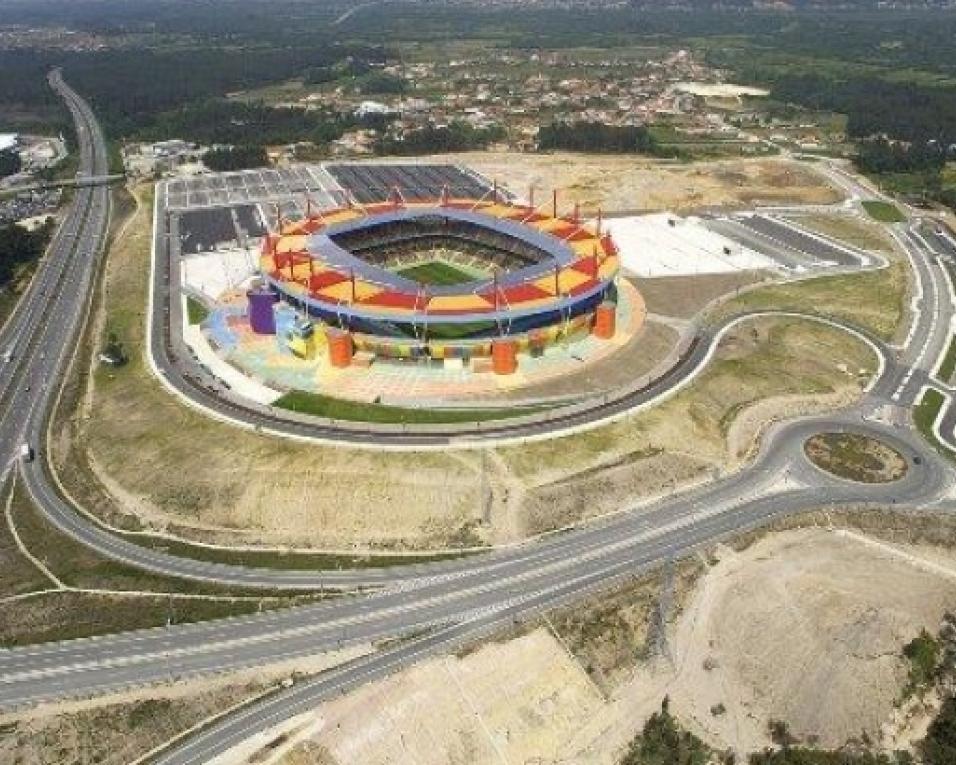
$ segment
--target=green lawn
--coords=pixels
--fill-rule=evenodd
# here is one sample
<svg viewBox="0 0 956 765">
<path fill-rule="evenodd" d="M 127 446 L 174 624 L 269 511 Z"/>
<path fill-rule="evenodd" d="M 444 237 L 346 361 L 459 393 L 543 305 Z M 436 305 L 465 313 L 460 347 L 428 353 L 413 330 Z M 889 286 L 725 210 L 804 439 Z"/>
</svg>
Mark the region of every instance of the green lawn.
<svg viewBox="0 0 956 765">
<path fill-rule="evenodd" d="M 931 389 L 926 391 L 922 398 L 913 411 L 913 417 L 917 428 L 927 441 L 943 455 L 951 459 L 956 458 L 955 454 L 944 444 L 939 441 L 933 431 L 933 426 L 945 399 L 941 392 Z"/>
<path fill-rule="evenodd" d="M 396 272 L 402 276 L 426 285 L 448 285 L 459 284 L 475 280 L 476 276 L 463 269 L 439 260 L 435 260 L 400 269 Z"/>
<path fill-rule="evenodd" d="M 956 369 L 956 336 L 951 340 L 946 354 L 940 366 L 938 377 L 944 382 L 948 383 L 953 374 Z"/>
<path fill-rule="evenodd" d="M 884 223 L 896 223 L 903 222 L 906 218 L 897 206 L 891 203 L 874 200 L 867 200 L 862 202 L 862 205 L 869 215 L 875 220 Z"/>
<path fill-rule="evenodd" d="M 208 309 L 198 300 L 191 296 L 187 296 L 187 316 L 189 324 L 194 325 L 199 324 L 206 319 L 209 314 Z"/>
<path fill-rule="evenodd" d="M 417 424 L 474 422 L 520 416 L 537 410 L 533 408 L 519 407 L 496 409 L 482 409 L 466 410 L 411 408 L 355 402 L 303 391 L 290 391 L 274 402 L 274 406 L 294 411 L 332 419 L 376 423 L 412 423 Z"/>
</svg>

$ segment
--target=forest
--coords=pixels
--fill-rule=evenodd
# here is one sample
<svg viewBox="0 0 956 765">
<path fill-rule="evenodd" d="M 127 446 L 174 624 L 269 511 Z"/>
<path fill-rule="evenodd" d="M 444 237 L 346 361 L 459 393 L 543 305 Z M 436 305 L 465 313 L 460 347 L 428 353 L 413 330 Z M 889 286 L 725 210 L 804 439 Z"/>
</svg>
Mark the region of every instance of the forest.
<svg viewBox="0 0 956 765">
<path fill-rule="evenodd" d="M 376 153 L 382 155 L 403 155 L 408 156 L 435 153 L 464 151 L 484 148 L 505 138 L 505 131 L 500 128 L 475 128 L 465 123 L 455 121 L 446 127 L 429 127 L 405 133 L 401 139 L 386 135 L 380 138 L 373 147 Z"/>
<path fill-rule="evenodd" d="M 538 134 L 538 148 L 543 151 L 562 150 L 605 153 L 636 153 L 661 157 L 672 157 L 677 155 L 676 150 L 658 144 L 647 128 L 640 126 L 612 126 L 594 122 L 578 122 L 574 123 L 553 123 L 541 127 Z"/>
<path fill-rule="evenodd" d="M 265 149 L 261 146 L 237 146 L 229 148 L 217 148 L 206 153 L 203 158 L 204 164 L 211 170 L 219 172 L 240 170 L 265 166 L 269 164 Z"/>
<path fill-rule="evenodd" d="M 0 227 L 0 288 L 4 287 L 15 276 L 18 266 L 38 258 L 44 250 L 52 234 L 53 224 L 49 223 L 31 232 L 17 224 L 10 224 Z"/>
<path fill-rule="evenodd" d="M 17 152 L 9 150 L 0 151 L 0 178 L 15 174 L 21 170 L 21 162 Z"/>
<path fill-rule="evenodd" d="M 251 104 L 214 99 L 189 104 L 160 114 L 148 125 L 135 130 L 130 137 L 147 141 L 162 140 L 174 136 L 202 144 L 268 145 L 310 141 L 320 144 L 339 138 L 345 130 L 357 124 L 353 118 L 334 115 L 323 111 L 268 107 L 258 104 Z"/>
</svg>

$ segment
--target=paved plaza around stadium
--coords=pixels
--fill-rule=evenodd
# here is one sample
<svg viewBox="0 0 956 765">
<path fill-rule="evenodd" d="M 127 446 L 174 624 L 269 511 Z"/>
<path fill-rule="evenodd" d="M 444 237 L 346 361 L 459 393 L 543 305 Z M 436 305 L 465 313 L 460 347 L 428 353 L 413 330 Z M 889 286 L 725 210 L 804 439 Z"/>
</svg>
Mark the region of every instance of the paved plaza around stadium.
<svg viewBox="0 0 956 765">
<path fill-rule="evenodd" d="M 218 305 L 203 323 L 201 333 L 190 336 L 214 350 L 214 360 L 205 352 L 202 357 L 215 371 L 224 372 L 222 365 L 228 364 L 263 386 L 268 391 L 298 390 L 360 401 L 422 406 L 447 401 L 492 402 L 496 395 L 579 373 L 582 369 L 611 356 L 625 344 L 639 342 L 644 323 L 644 304 L 637 290 L 628 282 L 623 282 L 619 290 L 618 331 L 611 341 L 601 341 L 586 333 L 549 348 L 539 357 L 522 357 L 517 374 L 505 376 L 472 372 L 467 366 L 407 361 L 377 361 L 366 367 L 332 368 L 323 353 L 312 359 L 301 359 L 288 354 L 274 336 L 257 335 L 249 328 L 245 292 L 237 289 L 221 296 Z"/>
<path fill-rule="evenodd" d="M 648 314 L 640 290 L 661 278 L 700 279 L 738 274 L 742 283 L 874 263 L 870 256 L 817 235 L 790 218 L 750 213 L 682 217 L 667 212 L 633 216 L 578 218 L 578 207 L 563 210 L 557 193 L 534 208 L 463 165 L 390 163 L 294 166 L 276 171 L 245 171 L 177 181 L 168 186 L 168 199 L 180 245 L 179 276 L 186 295 L 202 304 L 206 314 L 199 325 L 184 324 L 184 340 L 203 369 L 247 399 L 270 405 L 289 392 L 408 407 L 493 406 L 497 403 L 561 403 L 599 394 L 622 382 L 659 374 L 674 360 L 688 329 L 679 321 Z M 494 236 L 515 237 L 524 256 L 488 253 L 461 253 L 374 244 L 384 231 L 434 218 L 436 212 L 459 227 L 487 226 Z M 576 325 L 563 307 L 544 323 L 549 338 L 532 354 L 534 311 L 550 310 L 547 301 L 577 301 L 613 273 L 617 261 L 629 277 L 613 278 L 616 325 L 609 339 L 592 336 L 594 303 L 576 310 Z M 253 326 L 250 289 L 278 292 L 289 321 L 313 324 L 307 353 L 290 352 L 287 329 L 263 334 Z M 491 341 L 513 332 L 519 346 L 516 368 L 500 375 L 481 362 Z M 333 364 L 328 329 L 344 326 L 350 331 L 354 355 L 347 366 Z M 498 329 L 483 340 L 471 330 L 495 318 Z M 614 262 L 604 261 L 606 247 Z"/>
</svg>

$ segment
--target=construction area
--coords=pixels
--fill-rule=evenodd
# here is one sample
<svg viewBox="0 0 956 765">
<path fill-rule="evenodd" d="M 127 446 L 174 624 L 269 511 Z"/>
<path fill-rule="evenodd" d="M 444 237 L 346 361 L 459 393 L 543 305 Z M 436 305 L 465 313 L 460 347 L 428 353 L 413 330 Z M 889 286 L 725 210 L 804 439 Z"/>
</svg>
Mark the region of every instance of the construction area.
<svg viewBox="0 0 956 765">
<path fill-rule="evenodd" d="M 516 632 L 457 655 L 435 658 L 308 711 L 219 758 L 217 764 L 332 765 L 414 762 L 418 765 L 477 765 L 526 762 L 616 765 L 627 745 L 666 695 L 679 722 L 714 748 L 744 755 L 771 745 L 771 721 L 784 723 L 796 743 L 836 749 L 866 737 L 877 751 L 907 750 L 921 737 L 941 701 L 934 687 L 915 688 L 904 647 L 922 631 L 936 636 L 947 614 L 956 608 L 956 559 L 953 524 L 929 515 L 913 517 L 815 514 L 792 521 L 793 528 L 742 538 L 592 598 L 587 605 L 558 610 Z M 0 720 L 0 753 L 16 751 L 19 765 L 37 765 L 48 761 L 126 763 L 206 716 L 267 691 L 282 674 L 280 666 L 269 673 L 210 680 L 86 702 L 51 705 L 12 722 Z M 313 672 L 350 657 L 330 656 L 315 660 Z"/>
</svg>

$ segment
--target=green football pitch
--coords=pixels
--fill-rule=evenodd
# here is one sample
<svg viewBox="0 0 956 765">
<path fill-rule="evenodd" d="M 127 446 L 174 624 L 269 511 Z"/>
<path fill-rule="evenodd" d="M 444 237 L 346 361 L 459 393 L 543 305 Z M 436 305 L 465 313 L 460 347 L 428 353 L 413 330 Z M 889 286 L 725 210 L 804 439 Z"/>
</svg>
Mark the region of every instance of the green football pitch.
<svg viewBox="0 0 956 765">
<path fill-rule="evenodd" d="M 435 260 L 396 270 L 399 275 L 426 285 L 450 285 L 463 283 L 475 280 L 477 278 L 474 274 L 452 265 L 443 261 Z"/>
</svg>

